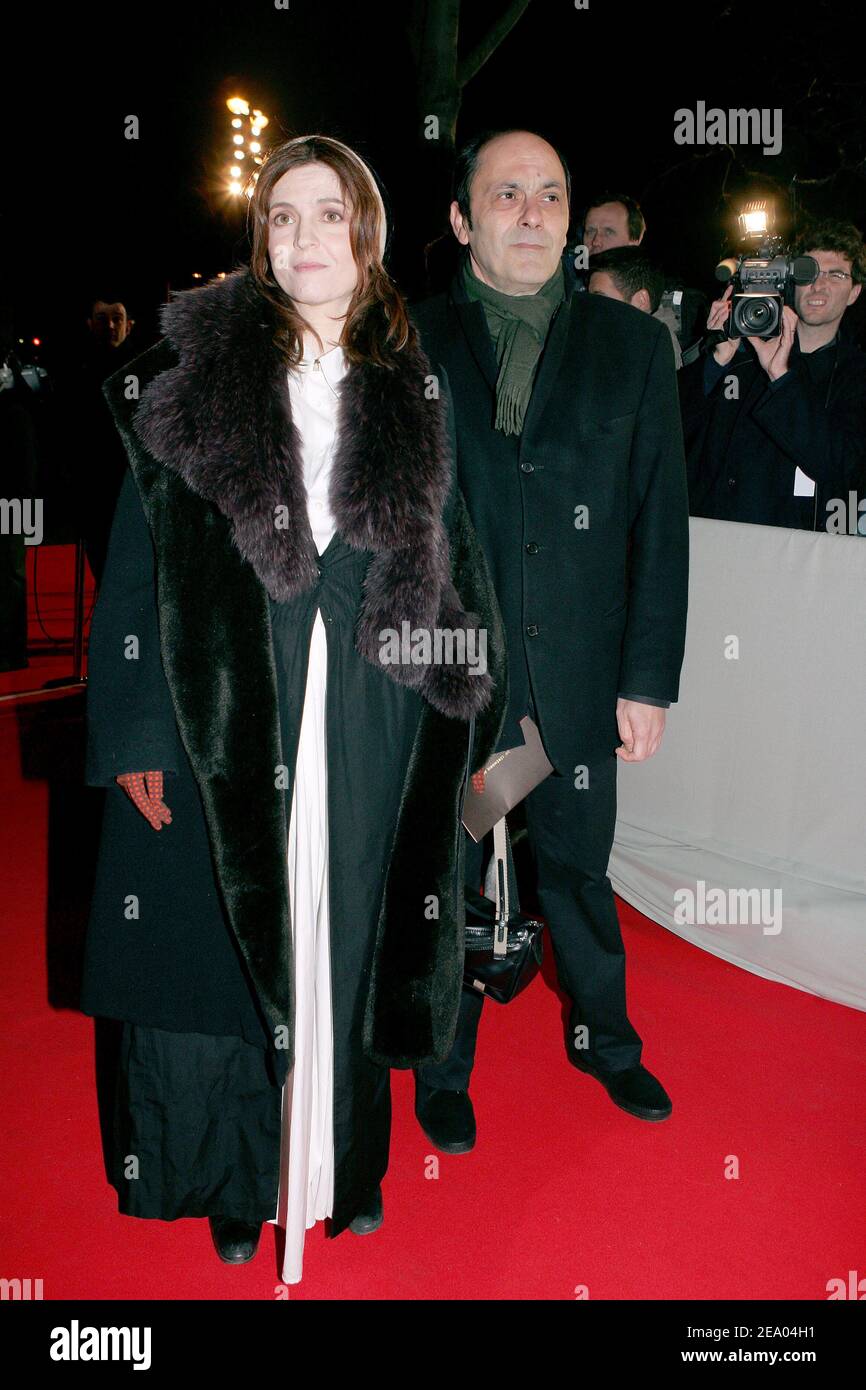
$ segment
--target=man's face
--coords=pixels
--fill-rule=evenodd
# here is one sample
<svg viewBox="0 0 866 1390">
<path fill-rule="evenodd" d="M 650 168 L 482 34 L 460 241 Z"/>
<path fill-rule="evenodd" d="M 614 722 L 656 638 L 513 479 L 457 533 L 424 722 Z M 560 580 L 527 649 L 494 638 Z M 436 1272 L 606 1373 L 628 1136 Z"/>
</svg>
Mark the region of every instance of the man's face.
<svg viewBox="0 0 866 1390">
<path fill-rule="evenodd" d="M 122 303 L 109 304 L 102 301 L 96 301 L 93 307 L 89 325 L 91 331 L 96 340 L 104 346 L 112 348 L 118 347 L 127 337 L 131 323 L 127 319 L 125 308 Z"/>
<path fill-rule="evenodd" d="M 627 223 L 628 215 L 625 206 L 618 202 L 610 202 L 588 209 L 586 216 L 583 237 L 591 255 L 606 250 L 622 246 L 639 244 L 643 234 L 635 241 L 629 236 Z"/>
<path fill-rule="evenodd" d="M 532 134 L 520 132 L 495 138 L 481 152 L 472 181 L 470 194 L 471 228 L 465 221 L 456 202 L 451 207 L 451 225 L 460 244 L 469 247 L 473 270 L 480 280 L 507 295 L 533 295 L 553 275 L 565 246 L 569 217 L 564 171 L 556 153 L 547 142 Z"/>
<path fill-rule="evenodd" d="M 589 293 L 611 298 L 627 303 L 645 312 L 650 312 L 650 303 L 648 290 L 640 289 L 633 295 L 629 297 L 622 292 L 608 271 L 594 271 L 590 276 L 588 288 Z"/>
<path fill-rule="evenodd" d="M 812 250 L 807 253 L 817 261 L 821 274 L 813 284 L 795 287 L 794 306 L 798 317 L 808 326 L 823 326 L 840 322 L 845 311 L 859 296 L 861 286 L 853 284 L 851 277 L 852 266 L 850 261 L 840 253 L 831 251 Z"/>
<path fill-rule="evenodd" d="M 268 251 L 274 276 L 282 289 L 297 305 L 330 308 L 335 317 L 344 316 L 359 278 L 350 242 L 351 209 L 346 203 L 336 172 L 326 165 L 314 162 L 287 170 L 272 188 L 268 222 Z"/>
</svg>

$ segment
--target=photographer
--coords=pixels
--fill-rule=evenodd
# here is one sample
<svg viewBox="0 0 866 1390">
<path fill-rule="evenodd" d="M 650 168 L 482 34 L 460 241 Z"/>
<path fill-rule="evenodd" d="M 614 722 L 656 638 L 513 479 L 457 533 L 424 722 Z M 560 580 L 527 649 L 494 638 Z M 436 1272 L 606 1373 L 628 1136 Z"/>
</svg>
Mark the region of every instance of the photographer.
<svg viewBox="0 0 866 1390">
<path fill-rule="evenodd" d="M 848 223 L 824 221 L 800 235 L 791 255 L 810 255 L 820 266 L 817 280 L 794 288 L 794 307 L 783 306 L 780 334 L 772 338 L 721 338 L 731 312 L 732 285 L 712 306 L 706 327 L 712 332 L 702 356 L 679 374 L 692 515 L 822 531 L 843 503 L 849 511 L 849 493 L 856 493 L 855 507 L 866 495 L 866 355 L 839 331 L 845 311 L 858 298 L 866 273 L 866 249 L 857 228 Z"/>
</svg>

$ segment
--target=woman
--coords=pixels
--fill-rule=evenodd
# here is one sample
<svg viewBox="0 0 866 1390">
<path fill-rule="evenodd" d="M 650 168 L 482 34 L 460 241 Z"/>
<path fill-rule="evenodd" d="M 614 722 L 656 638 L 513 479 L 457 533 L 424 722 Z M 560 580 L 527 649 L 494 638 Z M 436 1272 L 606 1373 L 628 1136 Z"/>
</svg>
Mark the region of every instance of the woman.
<svg viewBox="0 0 866 1390">
<path fill-rule="evenodd" d="M 378 1226 L 390 1128 L 389 1068 L 445 1058 L 454 1032 L 462 974 L 462 796 L 467 777 L 492 751 L 503 715 L 505 671 L 499 617 L 484 563 L 454 481 L 446 380 L 420 349 L 400 296 L 384 270 L 385 212 L 375 179 L 354 151 L 318 135 L 286 142 L 264 164 L 252 199 L 253 247 L 250 267 L 180 296 L 161 311 L 166 338 L 109 379 L 104 389 L 130 458 L 91 634 L 87 781 L 109 787 L 85 967 L 84 1012 L 124 1019 L 110 1177 L 124 1213 L 147 1217 L 208 1216 L 220 1257 L 237 1263 L 253 1257 L 263 1220 L 286 1229 L 285 1282 L 301 1279 L 304 1230 L 330 1216 L 332 1234 Z M 454 647 L 420 640 L 437 629 L 453 634 Z"/>
</svg>

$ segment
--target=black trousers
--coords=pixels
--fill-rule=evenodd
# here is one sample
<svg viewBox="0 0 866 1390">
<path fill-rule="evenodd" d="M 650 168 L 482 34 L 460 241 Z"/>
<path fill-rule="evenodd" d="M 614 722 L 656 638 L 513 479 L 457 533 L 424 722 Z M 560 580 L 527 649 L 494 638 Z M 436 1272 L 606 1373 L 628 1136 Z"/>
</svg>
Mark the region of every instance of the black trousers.
<svg viewBox="0 0 866 1390">
<path fill-rule="evenodd" d="M 617 759 L 614 755 L 588 767 L 588 786 L 576 789 L 573 778 L 553 773 L 531 792 L 524 802 L 529 845 L 536 874 L 539 906 L 547 924 L 547 944 L 553 948 L 559 984 L 572 1001 L 569 1023 L 569 1040 L 580 1026 L 585 1028 L 578 1041 L 584 1059 L 608 1071 L 622 1071 L 641 1062 L 642 1042 L 627 1016 L 625 953 L 607 869 L 615 828 Z M 484 998 L 476 991 L 463 988 L 455 1045 L 445 1062 L 417 1069 L 419 1089 L 467 1090 L 469 1086 Z M 478 888 L 491 849 L 467 838 L 467 882 Z"/>
</svg>

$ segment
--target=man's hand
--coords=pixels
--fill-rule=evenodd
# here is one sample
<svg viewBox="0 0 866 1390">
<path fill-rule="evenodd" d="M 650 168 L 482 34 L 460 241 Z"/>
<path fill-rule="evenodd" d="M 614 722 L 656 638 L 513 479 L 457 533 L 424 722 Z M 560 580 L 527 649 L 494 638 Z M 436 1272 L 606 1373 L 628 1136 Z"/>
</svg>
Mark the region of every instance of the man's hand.
<svg viewBox="0 0 866 1390">
<path fill-rule="evenodd" d="M 707 325 L 707 330 L 720 330 L 724 328 L 730 315 L 731 309 L 731 297 L 733 293 L 733 285 L 729 284 L 721 298 L 713 302 L 708 316 Z M 727 365 L 735 355 L 739 347 L 741 339 L 737 337 L 722 341 L 716 345 L 713 355 L 719 365 Z"/>
<path fill-rule="evenodd" d="M 754 349 L 760 363 L 772 381 L 776 380 L 789 370 L 789 358 L 797 328 L 798 316 L 790 306 L 784 305 L 782 311 L 781 330 L 779 336 L 769 339 L 762 339 L 751 336 L 747 339 Z"/>
<path fill-rule="evenodd" d="M 639 762 L 653 756 L 660 745 L 665 725 L 666 712 L 664 708 L 624 699 L 618 697 L 616 709 L 618 730 L 623 742 L 614 752 L 625 762 Z"/>
<path fill-rule="evenodd" d="M 127 793 L 137 808 L 157 832 L 163 824 L 170 824 L 172 819 L 171 812 L 163 800 L 163 771 L 150 771 L 145 773 L 130 773 L 118 775 L 115 780 Z"/>
</svg>

